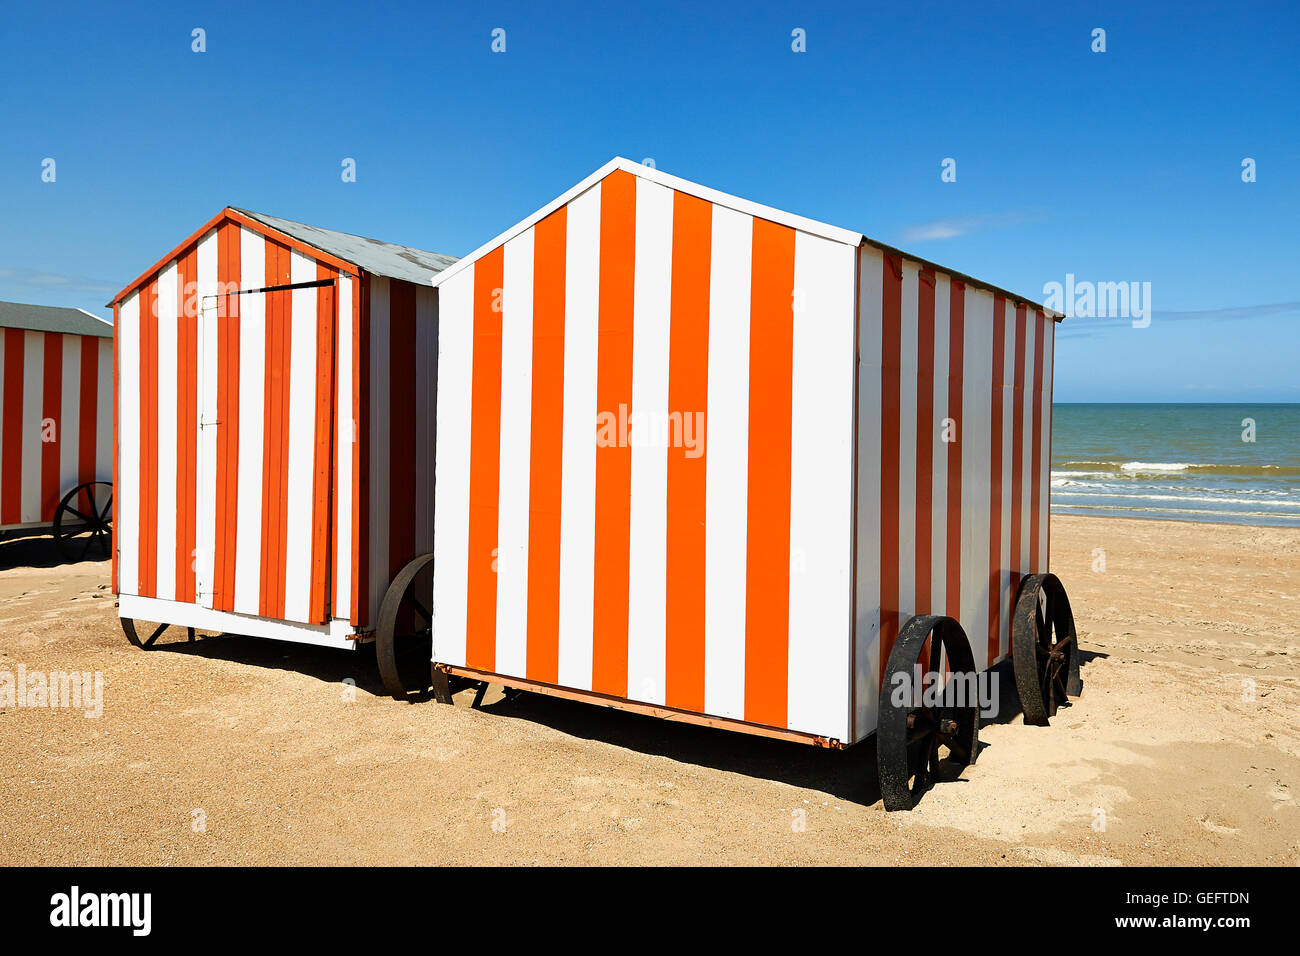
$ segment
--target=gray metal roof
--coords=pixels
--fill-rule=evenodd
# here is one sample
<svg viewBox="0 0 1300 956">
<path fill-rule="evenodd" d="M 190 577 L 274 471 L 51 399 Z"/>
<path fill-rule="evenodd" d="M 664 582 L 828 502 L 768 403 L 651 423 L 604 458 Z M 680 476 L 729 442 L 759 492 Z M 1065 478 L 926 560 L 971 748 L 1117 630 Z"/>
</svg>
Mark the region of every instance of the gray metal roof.
<svg viewBox="0 0 1300 956">
<path fill-rule="evenodd" d="M 0 327 L 103 337 L 112 337 L 113 327 L 109 321 L 77 308 L 56 307 L 0 301 Z"/>
<path fill-rule="evenodd" d="M 457 260 L 453 257 L 299 223 L 235 207 L 230 207 L 252 219 L 376 275 L 422 284 L 427 283 L 433 276 Z"/>
</svg>

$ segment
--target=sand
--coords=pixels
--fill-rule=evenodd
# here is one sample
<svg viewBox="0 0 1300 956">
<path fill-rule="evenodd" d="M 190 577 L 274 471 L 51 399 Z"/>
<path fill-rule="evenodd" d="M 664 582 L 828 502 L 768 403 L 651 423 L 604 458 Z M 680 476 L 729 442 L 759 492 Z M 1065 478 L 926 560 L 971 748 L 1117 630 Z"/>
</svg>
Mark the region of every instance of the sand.
<svg viewBox="0 0 1300 956">
<path fill-rule="evenodd" d="M 507 701 L 494 691 L 481 709 L 395 702 L 383 696 L 370 656 L 241 638 L 211 637 L 189 644 L 174 630 L 148 653 L 127 645 L 116 619 L 106 563 L 54 566 L 47 540 L 0 543 L 0 671 L 99 671 L 105 680 L 102 717 L 61 709 L 0 708 L 0 864 L 897 864 L 1299 864 L 1300 853 L 1300 531 L 1060 516 L 1052 522 L 1053 564 L 1071 594 L 1085 657 L 1083 697 L 1041 729 L 1005 717 L 981 730 L 984 749 L 977 764 L 926 795 L 916 812 L 885 814 L 876 793 L 873 742 L 839 753 L 680 724 L 534 695 Z"/>
</svg>

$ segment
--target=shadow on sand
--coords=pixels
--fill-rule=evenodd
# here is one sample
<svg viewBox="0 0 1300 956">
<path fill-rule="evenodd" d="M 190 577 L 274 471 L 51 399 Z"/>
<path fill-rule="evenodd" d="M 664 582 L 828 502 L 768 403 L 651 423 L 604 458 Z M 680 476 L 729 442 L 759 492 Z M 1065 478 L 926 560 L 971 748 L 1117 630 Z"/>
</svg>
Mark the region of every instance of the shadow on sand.
<svg viewBox="0 0 1300 956">
<path fill-rule="evenodd" d="M 523 693 L 505 696 L 493 692 L 479 708 L 487 718 L 533 721 L 571 736 L 702 767 L 785 783 L 868 806 L 880 800 L 874 735 L 847 750 L 836 751 L 658 718 L 539 694 Z M 183 628 L 171 628 L 149 652 L 179 653 L 304 674 L 330 684 L 353 678 L 359 689 L 380 697 L 386 696 L 375 665 L 373 647 L 364 644 L 355 653 L 231 635 L 202 636 L 190 643 Z M 997 714 L 980 720 L 983 725 L 1007 723 L 1021 712 L 1009 660 L 996 665 Z M 393 701 L 392 707 L 427 707 L 427 719 L 437 719 L 439 705 L 430 701 L 403 703 Z M 941 777 L 939 786 L 962 782 L 955 769 Z M 466 707 L 473 698 L 472 689 L 457 694 L 457 703 Z M 1082 664 L 1103 655 L 1084 652 Z"/>
</svg>

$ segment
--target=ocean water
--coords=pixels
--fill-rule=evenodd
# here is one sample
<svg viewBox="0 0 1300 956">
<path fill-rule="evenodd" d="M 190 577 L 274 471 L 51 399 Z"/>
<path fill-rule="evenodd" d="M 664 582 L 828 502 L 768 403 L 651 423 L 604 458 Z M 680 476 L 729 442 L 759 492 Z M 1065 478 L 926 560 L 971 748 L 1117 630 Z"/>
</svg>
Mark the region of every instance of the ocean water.
<svg viewBox="0 0 1300 956">
<path fill-rule="evenodd" d="M 1300 404 L 1065 404 L 1054 405 L 1051 483 L 1051 511 L 1058 514 L 1108 515 L 1177 520 L 1275 526 L 1300 526 Z M 1243 439 L 1248 418 L 1254 422 L 1253 442 Z"/>
</svg>

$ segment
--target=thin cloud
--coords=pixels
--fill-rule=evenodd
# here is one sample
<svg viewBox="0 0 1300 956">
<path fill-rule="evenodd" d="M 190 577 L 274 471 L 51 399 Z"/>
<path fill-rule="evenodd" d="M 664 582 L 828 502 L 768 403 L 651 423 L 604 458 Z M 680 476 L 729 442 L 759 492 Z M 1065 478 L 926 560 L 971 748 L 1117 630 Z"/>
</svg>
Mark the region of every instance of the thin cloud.
<svg viewBox="0 0 1300 956">
<path fill-rule="evenodd" d="M 1043 214 L 1014 211 L 1005 213 L 968 217 L 957 217 L 941 219 L 905 228 L 900 235 L 900 242 L 906 244 L 955 238 L 985 229 L 1002 227 L 1040 221 L 1046 218 Z"/>
<path fill-rule="evenodd" d="M 0 282 L 37 289 L 46 292 L 56 291 L 63 292 L 89 293 L 96 295 L 107 295 L 117 291 L 118 286 L 112 282 L 75 275 L 67 275 L 22 268 L 0 267 Z"/>
<path fill-rule="evenodd" d="M 1300 312 L 1300 301 L 1285 302 L 1202 310 L 1175 311 L 1163 310 L 1153 310 L 1151 314 L 1152 324 L 1170 321 L 1239 321 Z M 1123 317 L 1067 317 L 1061 327 L 1061 333 L 1064 337 L 1075 338 L 1087 337 L 1107 329 L 1131 327 L 1132 319 Z"/>
</svg>

